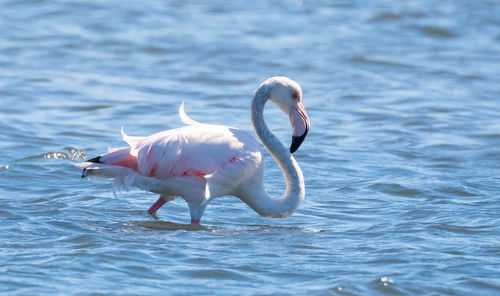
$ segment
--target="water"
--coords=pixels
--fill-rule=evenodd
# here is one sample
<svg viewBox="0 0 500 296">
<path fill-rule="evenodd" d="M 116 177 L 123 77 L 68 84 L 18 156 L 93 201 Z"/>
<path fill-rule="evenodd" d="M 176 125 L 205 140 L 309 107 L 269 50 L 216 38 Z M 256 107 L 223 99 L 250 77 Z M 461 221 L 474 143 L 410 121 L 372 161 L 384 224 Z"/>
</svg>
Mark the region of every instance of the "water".
<svg viewBox="0 0 500 296">
<path fill-rule="evenodd" d="M 496 1 L 325 1 L 206 1 L 205 5 L 187 1 L 36 1 L 8 0 L 0 2 L 0 293 L 10 295 L 45 294 L 108 295 L 138 294 L 213 295 L 494 295 L 500 293 L 500 179 L 500 3 Z M 204 226 L 190 226 L 187 205 L 179 199 L 160 209 L 158 221 L 145 213 L 158 196 L 134 190 L 113 196 L 109 181 L 84 181 L 74 163 L 122 145 L 119 132 L 122 125 L 130 135 L 144 135 L 181 126 L 176 110 L 183 100 L 188 114 L 197 121 L 230 125 L 252 132 L 248 110 L 252 93 L 265 78 L 284 74 L 300 82 L 304 91 L 304 103 L 311 120 L 311 131 L 296 155 L 306 178 L 307 198 L 291 218 L 263 219 L 234 197 L 221 197 L 210 204 L 203 218 Z M 286 146 L 292 140 L 288 119 L 273 106 L 267 106 L 266 119 Z M 280 195 L 285 185 L 280 170 L 266 155 L 266 187 L 273 195 Z"/>
</svg>

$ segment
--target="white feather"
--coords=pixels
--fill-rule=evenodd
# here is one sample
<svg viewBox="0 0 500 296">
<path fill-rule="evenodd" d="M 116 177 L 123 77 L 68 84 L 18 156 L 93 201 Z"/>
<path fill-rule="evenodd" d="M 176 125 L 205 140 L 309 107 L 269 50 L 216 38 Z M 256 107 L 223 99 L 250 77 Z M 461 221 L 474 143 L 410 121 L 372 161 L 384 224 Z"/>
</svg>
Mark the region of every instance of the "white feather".
<svg viewBox="0 0 500 296">
<path fill-rule="evenodd" d="M 179 115 L 182 122 L 188 125 L 197 125 L 204 124 L 199 122 L 198 122 L 192 119 L 185 113 L 184 108 L 184 102 L 182 102 L 180 107 L 179 110 Z"/>
<path fill-rule="evenodd" d="M 133 147 L 138 145 L 140 143 L 146 139 L 146 137 L 137 137 L 129 136 L 125 133 L 123 125 L 121 128 L 121 132 L 123 140 L 128 144 Z"/>
</svg>

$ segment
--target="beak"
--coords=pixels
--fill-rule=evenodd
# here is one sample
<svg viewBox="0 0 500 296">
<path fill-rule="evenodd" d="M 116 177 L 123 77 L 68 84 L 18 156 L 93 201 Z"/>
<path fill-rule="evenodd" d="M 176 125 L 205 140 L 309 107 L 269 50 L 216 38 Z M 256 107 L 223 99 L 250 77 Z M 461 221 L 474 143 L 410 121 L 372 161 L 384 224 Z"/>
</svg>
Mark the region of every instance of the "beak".
<svg viewBox="0 0 500 296">
<path fill-rule="evenodd" d="M 309 119 L 304 107 L 300 101 L 294 99 L 294 103 L 290 110 L 290 121 L 292 128 L 292 143 L 290 149 L 290 153 L 294 153 L 300 146 L 304 140 L 308 132 L 310 125 Z"/>
</svg>

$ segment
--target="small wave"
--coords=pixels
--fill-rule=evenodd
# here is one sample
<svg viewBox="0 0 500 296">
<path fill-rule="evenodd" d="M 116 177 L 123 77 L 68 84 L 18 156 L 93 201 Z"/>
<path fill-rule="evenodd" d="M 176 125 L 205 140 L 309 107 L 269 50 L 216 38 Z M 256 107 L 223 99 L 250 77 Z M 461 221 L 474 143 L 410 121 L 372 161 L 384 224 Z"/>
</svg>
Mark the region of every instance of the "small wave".
<svg viewBox="0 0 500 296">
<path fill-rule="evenodd" d="M 412 197 L 417 196 L 423 194 L 423 192 L 417 189 L 404 187 L 398 184 L 381 183 L 377 183 L 370 186 L 371 189 L 388 194 L 408 197 Z"/>
<path fill-rule="evenodd" d="M 92 105 L 90 106 L 77 106 L 72 108 L 71 107 L 72 111 L 79 112 L 91 112 L 103 109 L 111 108 L 113 106 L 107 105 Z"/>
<path fill-rule="evenodd" d="M 130 221 L 125 223 L 126 226 L 134 225 L 151 230 L 178 231 L 176 230 L 195 231 L 207 231 L 211 232 L 217 229 L 212 227 L 196 224 L 182 224 L 173 222 L 163 221 Z"/>
<path fill-rule="evenodd" d="M 486 226 L 478 226 L 474 227 L 470 226 L 460 226 L 448 224 L 438 224 L 440 225 L 435 225 L 431 228 L 435 229 L 448 232 L 460 234 L 479 234 L 484 233 L 488 231 L 488 227 Z"/>
<path fill-rule="evenodd" d="M 200 269 L 198 270 L 186 270 L 181 272 L 187 276 L 192 277 L 198 279 L 223 280 L 223 279 L 242 280 L 246 281 L 252 279 L 241 273 L 234 270 L 226 269 Z"/>
<path fill-rule="evenodd" d="M 473 197 L 477 196 L 477 194 L 470 192 L 466 189 L 465 188 L 451 187 L 442 187 L 435 190 L 436 191 L 441 193 L 445 193 L 447 195 L 457 196 L 464 197 Z"/>
<path fill-rule="evenodd" d="M 18 161 L 37 159 L 51 159 L 49 158 L 58 159 L 67 159 L 69 160 L 84 159 L 87 157 L 86 153 L 73 147 L 66 147 L 62 149 L 66 151 L 64 152 L 62 151 L 50 152 L 34 155 L 22 158 L 17 160 Z"/>
<path fill-rule="evenodd" d="M 412 66 L 405 64 L 397 62 L 390 61 L 384 60 L 369 59 L 363 56 L 355 56 L 350 59 L 350 62 L 357 63 L 367 64 L 385 66 L 403 67 L 407 68 L 408 67 L 412 67 Z"/>
<path fill-rule="evenodd" d="M 148 46 L 141 49 L 141 50 L 148 53 L 159 54 L 164 54 L 169 52 L 172 50 L 163 47 L 157 46 Z"/>
<path fill-rule="evenodd" d="M 30 78 L 25 80 L 27 81 L 25 82 L 30 82 L 28 83 L 35 82 L 33 83 L 42 82 L 50 82 L 51 80 L 47 78 Z"/>
<path fill-rule="evenodd" d="M 384 294 L 391 295 L 405 295 L 405 293 L 397 288 L 395 285 L 394 280 L 388 277 L 385 276 L 373 281 L 372 280 L 371 286 L 376 290 Z"/>
<path fill-rule="evenodd" d="M 306 232 L 311 232 L 315 233 L 326 232 L 326 230 L 318 229 L 305 229 L 301 227 L 293 226 L 262 225 L 253 224 L 251 225 L 245 225 L 250 228 L 242 229 L 230 229 L 218 227 L 201 225 L 197 224 L 185 224 L 172 222 L 168 221 L 163 221 L 158 220 L 154 221 L 129 221 L 124 224 L 127 226 L 133 225 L 152 230 L 156 230 L 175 231 L 179 230 L 192 231 L 199 231 L 218 232 L 220 231 L 241 232 L 239 231 L 248 232 L 248 231 L 252 232 L 256 231 L 261 232 L 266 232 L 276 230 L 284 230 L 287 232 L 293 231 Z"/>
<path fill-rule="evenodd" d="M 326 232 L 326 230 L 314 229 L 306 229 L 302 227 L 292 226 L 288 226 L 270 225 L 266 225 L 252 224 L 246 226 L 253 228 L 253 230 L 261 231 L 280 230 L 286 230 L 287 232 L 291 231 L 310 232 Z"/>
<path fill-rule="evenodd" d="M 395 20 L 399 19 L 403 17 L 401 14 L 397 14 L 390 12 L 381 12 L 376 15 L 369 20 L 371 22 L 379 22 Z"/>
<path fill-rule="evenodd" d="M 433 26 L 421 26 L 423 27 L 418 27 L 417 30 L 425 34 L 426 35 L 439 38 L 453 38 L 458 36 L 455 33 L 444 28 Z"/>
</svg>

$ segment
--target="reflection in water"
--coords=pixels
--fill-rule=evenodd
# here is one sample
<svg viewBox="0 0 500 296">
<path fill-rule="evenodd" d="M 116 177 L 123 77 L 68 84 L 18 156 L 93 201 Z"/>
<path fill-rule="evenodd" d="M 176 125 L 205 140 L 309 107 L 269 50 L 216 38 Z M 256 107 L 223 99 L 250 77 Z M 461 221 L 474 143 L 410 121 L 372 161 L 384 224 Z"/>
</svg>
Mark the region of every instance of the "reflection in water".
<svg viewBox="0 0 500 296">
<path fill-rule="evenodd" d="M 155 220 L 157 221 L 130 221 L 125 223 L 124 225 L 136 225 L 147 229 L 154 230 L 158 230 L 175 231 L 179 230 L 192 231 L 213 231 L 217 229 L 213 227 L 196 224 L 184 224 L 172 222 L 165 221 L 161 221 Z"/>
</svg>

